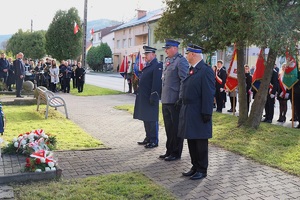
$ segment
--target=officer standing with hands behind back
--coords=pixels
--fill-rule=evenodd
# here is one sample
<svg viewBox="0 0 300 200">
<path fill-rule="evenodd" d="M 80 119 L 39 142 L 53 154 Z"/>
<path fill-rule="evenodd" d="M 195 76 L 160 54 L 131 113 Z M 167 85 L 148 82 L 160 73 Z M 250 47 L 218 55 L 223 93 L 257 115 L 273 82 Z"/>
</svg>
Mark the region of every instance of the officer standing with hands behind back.
<svg viewBox="0 0 300 200">
<path fill-rule="evenodd" d="M 189 152 L 191 158 L 192 168 L 187 172 L 182 173 L 183 176 L 188 176 L 191 180 L 195 180 L 204 178 L 207 176 L 208 160 L 208 139 L 212 137 L 212 121 L 213 105 L 215 90 L 215 77 L 212 68 L 203 61 L 202 48 L 196 45 L 189 45 L 187 49 L 187 59 L 191 66 L 187 77 L 182 84 L 182 105 L 179 120 L 179 136 L 187 140 Z"/>
<path fill-rule="evenodd" d="M 143 69 L 140 76 L 139 85 L 136 96 L 134 110 L 133 118 L 136 119 L 143 120 L 146 134 L 145 138 L 142 142 L 138 142 L 139 145 L 145 145 L 145 148 L 153 148 L 158 146 L 158 124 L 159 108 L 159 104 L 160 94 L 162 85 L 161 78 L 163 65 L 157 61 L 155 52 L 157 49 L 147 46 L 143 46 L 145 57 L 146 65 Z"/>
<path fill-rule="evenodd" d="M 166 134 L 167 138 L 166 145 L 166 152 L 164 155 L 160 155 L 159 158 L 163 159 L 166 161 L 173 161 L 181 158 L 182 151 L 183 147 L 183 139 L 178 136 L 178 132 L 179 114 L 181 105 L 182 97 L 182 90 L 181 92 L 182 81 L 186 78 L 188 71 L 189 66 L 188 62 L 185 57 L 178 53 L 178 47 L 180 43 L 176 40 L 166 39 L 165 41 L 166 43 L 164 47 L 167 55 L 165 66 L 163 73 L 162 82 L 162 95 L 161 99 L 163 116 L 165 127 Z"/>
</svg>

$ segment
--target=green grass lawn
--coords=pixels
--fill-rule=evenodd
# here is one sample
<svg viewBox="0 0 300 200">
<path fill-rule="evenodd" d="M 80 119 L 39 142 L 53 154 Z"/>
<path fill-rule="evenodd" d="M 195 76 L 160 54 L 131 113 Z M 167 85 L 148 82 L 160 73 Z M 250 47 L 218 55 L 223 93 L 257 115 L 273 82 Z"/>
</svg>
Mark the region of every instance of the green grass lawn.
<svg viewBox="0 0 300 200">
<path fill-rule="evenodd" d="M 56 136 L 57 142 L 57 150 L 73 150 L 89 148 L 103 148 L 104 146 L 101 141 L 94 138 L 88 134 L 82 129 L 77 125 L 70 120 L 66 119 L 59 111 L 55 111 L 54 108 L 49 108 L 49 112 L 48 119 L 45 119 L 45 111 L 46 105 L 41 105 L 39 111 L 36 111 L 36 105 L 27 106 L 4 106 L 3 109 L 6 116 L 6 129 L 4 133 L 3 137 L 5 141 L 10 142 L 13 138 L 18 136 L 19 134 L 28 132 L 32 130 L 38 129 L 42 129 L 46 132 Z"/>
<path fill-rule="evenodd" d="M 263 164 L 274 167 L 295 175 L 300 176 L 300 134 L 299 129 L 294 129 L 265 123 L 261 123 L 257 130 L 242 127 L 238 129 L 237 124 L 238 118 L 234 116 L 225 114 L 217 113 L 213 112 L 213 138 L 209 140 L 210 144 L 216 145 L 225 149 L 239 154 L 252 159 Z M 124 105 L 122 106 L 117 106 L 114 108 L 125 110 L 133 114 L 133 105 Z M 160 108 L 160 119 L 159 123 L 163 126 L 162 114 Z"/>
<path fill-rule="evenodd" d="M 111 95 L 120 94 L 124 94 L 123 92 L 110 89 L 104 88 L 103 88 L 96 86 L 88 84 L 84 84 L 83 92 L 82 93 L 78 93 L 78 89 L 76 88 L 73 89 L 72 82 L 71 84 L 71 88 L 70 93 L 77 96 L 89 96 L 106 95 Z"/>
<path fill-rule="evenodd" d="M 40 182 L 23 185 L 14 185 L 14 194 L 16 200 L 38 200 L 42 199 L 47 200 L 57 199 L 62 200 L 78 200 L 93 199 L 102 200 L 113 199 L 132 200 L 149 199 L 175 200 L 171 193 L 165 189 L 153 183 L 150 179 L 139 173 L 125 173 L 123 174 L 114 174 L 99 176 L 94 176 L 86 178 L 68 180 L 45 182 Z"/>
</svg>

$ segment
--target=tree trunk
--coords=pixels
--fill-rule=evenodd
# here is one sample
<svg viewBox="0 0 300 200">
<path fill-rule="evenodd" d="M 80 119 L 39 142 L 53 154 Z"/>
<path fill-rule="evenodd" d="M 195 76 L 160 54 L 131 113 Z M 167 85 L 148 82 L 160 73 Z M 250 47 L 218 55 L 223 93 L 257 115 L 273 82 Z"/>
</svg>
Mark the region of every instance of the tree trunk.
<svg viewBox="0 0 300 200">
<path fill-rule="evenodd" d="M 238 126 L 240 126 L 244 124 L 247 120 L 248 116 L 247 104 L 246 87 L 245 72 L 244 67 L 245 61 L 244 52 L 245 44 L 242 42 L 238 42 L 236 43 L 237 51 L 237 65 L 238 89 L 238 95 L 239 107 L 239 111 Z"/>
<path fill-rule="evenodd" d="M 273 69 L 274 69 L 274 65 L 276 60 L 277 53 L 271 48 L 270 48 L 268 56 L 267 61 L 265 64 L 265 71 L 258 91 L 255 97 L 254 101 L 252 105 L 250 114 L 248 119 L 246 123 L 247 126 L 257 129 L 259 126 L 261 121 L 263 110 L 264 109 L 267 98 L 268 92 L 269 87 Z"/>
</svg>

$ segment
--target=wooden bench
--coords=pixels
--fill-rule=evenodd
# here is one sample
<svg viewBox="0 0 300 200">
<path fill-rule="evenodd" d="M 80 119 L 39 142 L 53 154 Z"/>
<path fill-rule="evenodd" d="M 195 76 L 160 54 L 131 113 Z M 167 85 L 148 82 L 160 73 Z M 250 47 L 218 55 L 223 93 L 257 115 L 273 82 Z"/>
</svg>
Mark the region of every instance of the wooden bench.
<svg viewBox="0 0 300 200">
<path fill-rule="evenodd" d="M 36 88 L 38 94 L 37 105 L 37 111 L 39 110 L 39 106 L 41 103 L 41 101 L 44 101 L 46 104 L 46 112 L 45 117 L 47 120 L 48 116 L 48 112 L 49 106 L 55 108 L 56 111 L 57 109 L 57 107 L 61 107 L 64 106 L 66 117 L 67 118 L 68 118 L 67 107 L 66 109 L 66 104 L 65 100 L 61 97 L 57 96 L 52 92 L 47 89 L 46 87 L 40 86 Z"/>
</svg>

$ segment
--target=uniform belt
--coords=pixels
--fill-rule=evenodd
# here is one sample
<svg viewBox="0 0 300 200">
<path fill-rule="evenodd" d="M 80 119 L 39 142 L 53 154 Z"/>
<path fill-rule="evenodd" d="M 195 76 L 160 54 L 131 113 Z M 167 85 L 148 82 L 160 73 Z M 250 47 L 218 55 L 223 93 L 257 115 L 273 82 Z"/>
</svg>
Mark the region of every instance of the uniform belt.
<svg viewBox="0 0 300 200">
<path fill-rule="evenodd" d="M 184 105 L 191 104 L 195 104 L 200 102 L 200 100 L 193 100 L 183 99 L 182 102 Z"/>
</svg>

